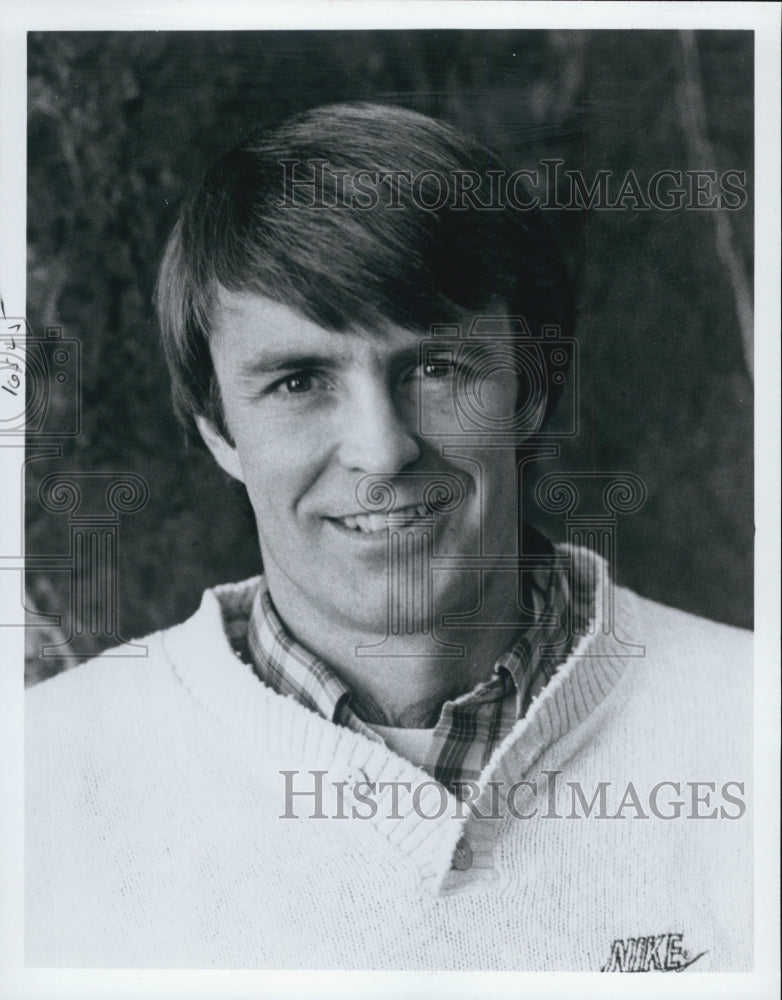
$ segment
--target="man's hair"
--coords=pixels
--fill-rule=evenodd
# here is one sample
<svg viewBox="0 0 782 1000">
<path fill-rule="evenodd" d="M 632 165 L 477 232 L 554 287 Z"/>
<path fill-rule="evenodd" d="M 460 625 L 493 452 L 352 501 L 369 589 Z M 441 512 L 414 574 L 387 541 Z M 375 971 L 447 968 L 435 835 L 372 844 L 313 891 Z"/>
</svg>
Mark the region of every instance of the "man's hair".
<svg viewBox="0 0 782 1000">
<path fill-rule="evenodd" d="M 218 289 L 253 292 L 288 306 L 327 330 L 380 330 L 389 324 L 425 333 L 433 323 L 454 323 L 492 309 L 523 316 L 534 334 L 545 324 L 556 324 L 571 334 L 572 302 L 564 265 L 539 210 L 481 208 L 464 196 L 455 208 L 452 195 L 443 203 L 443 184 L 454 189 L 458 175 L 477 174 L 482 184 L 478 199 L 485 203 L 492 180 L 506 174 L 501 163 L 482 145 L 448 125 L 409 110 L 366 104 L 342 104 L 313 109 L 272 128 L 251 135 L 212 165 L 182 209 L 166 247 L 154 294 L 172 386 L 175 413 L 190 432 L 195 414 L 209 418 L 230 443 L 208 344 Z M 375 172 L 387 172 L 376 198 L 366 194 L 367 179 Z M 546 413 L 553 407 L 559 387 L 549 383 Z"/>
</svg>

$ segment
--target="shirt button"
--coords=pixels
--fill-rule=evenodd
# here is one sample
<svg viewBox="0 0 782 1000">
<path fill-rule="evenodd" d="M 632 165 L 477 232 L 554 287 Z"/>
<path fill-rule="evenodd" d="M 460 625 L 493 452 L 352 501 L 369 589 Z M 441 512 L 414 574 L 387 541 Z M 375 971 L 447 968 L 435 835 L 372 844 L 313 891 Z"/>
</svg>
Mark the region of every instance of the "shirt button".
<svg viewBox="0 0 782 1000">
<path fill-rule="evenodd" d="M 452 868 L 461 871 L 467 870 L 471 867 L 473 858 L 472 850 L 466 839 L 462 837 L 457 843 L 452 861 Z"/>
</svg>

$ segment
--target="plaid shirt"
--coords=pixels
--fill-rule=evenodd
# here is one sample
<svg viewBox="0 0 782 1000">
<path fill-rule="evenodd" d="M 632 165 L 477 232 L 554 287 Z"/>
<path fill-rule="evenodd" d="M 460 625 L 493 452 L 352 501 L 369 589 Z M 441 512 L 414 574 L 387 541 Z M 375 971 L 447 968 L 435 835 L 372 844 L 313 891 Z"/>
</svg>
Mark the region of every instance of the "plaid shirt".
<svg viewBox="0 0 782 1000">
<path fill-rule="evenodd" d="M 459 796 L 461 782 L 477 780 L 497 746 L 527 711 L 533 698 L 543 689 L 570 652 L 574 639 L 588 622 L 590 595 L 580 592 L 571 594 L 566 570 L 555 567 L 524 572 L 525 605 L 534 608 L 535 623 L 519 634 L 509 649 L 495 663 L 491 677 L 464 695 L 443 704 L 422 768 Z M 339 725 L 346 726 L 378 742 L 382 738 L 351 708 L 351 692 L 323 661 L 291 638 L 277 615 L 263 577 L 253 602 L 249 620 L 239 617 L 223 623 L 236 652 L 251 664 L 261 679 L 279 694 L 291 695 L 303 705 Z M 554 553 L 550 543 L 538 536 L 545 552 Z"/>
</svg>

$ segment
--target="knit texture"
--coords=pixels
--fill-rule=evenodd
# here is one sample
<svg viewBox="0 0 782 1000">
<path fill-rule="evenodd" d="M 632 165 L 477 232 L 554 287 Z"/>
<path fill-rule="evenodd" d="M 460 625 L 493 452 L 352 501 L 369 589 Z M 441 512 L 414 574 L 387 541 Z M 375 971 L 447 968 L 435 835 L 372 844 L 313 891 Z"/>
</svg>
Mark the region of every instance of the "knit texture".
<svg viewBox="0 0 782 1000">
<path fill-rule="evenodd" d="M 29 965 L 119 967 L 598 970 L 675 953 L 672 968 L 686 949 L 695 972 L 752 968 L 751 749 L 751 636 L 597 583 L 615 605 L 616 634 L 605 634 L 602 598 L 597 601 L 595 624 L 494 754 L 482 775 L 475 815 L 422 771 L 381 744 L 334 724 L 265 686 L 233 653 L 221 625 L 223 610 L 249 613 L 257 580 L 206 591 L 198 612 L 184 624 L 146 638 L 147 657 L 124 656 L 122 647 L 38 686 L 28 693 L 27 741 L 26 960 Z M 576 781 L 588 800 L 605 781 L 609 818 L 573 817 Z M 674 799 L 686 803 L 677 820 L 650 815 L 649 792 L 662 781 L 680 782 L 681 795 L 663 788 L 658 811 L 671 813 Z M 691 819 L 693 794 L 685 782 L 713 782 L 694 810 L 713 819 Z M 620 806 L 631 781 L 647 819 Z M 727 782 L 744 782 L 741 807 L 720 792 Z M 373 796 L 375 815 L 355 792 L 391 782 Z"/>
</svg>

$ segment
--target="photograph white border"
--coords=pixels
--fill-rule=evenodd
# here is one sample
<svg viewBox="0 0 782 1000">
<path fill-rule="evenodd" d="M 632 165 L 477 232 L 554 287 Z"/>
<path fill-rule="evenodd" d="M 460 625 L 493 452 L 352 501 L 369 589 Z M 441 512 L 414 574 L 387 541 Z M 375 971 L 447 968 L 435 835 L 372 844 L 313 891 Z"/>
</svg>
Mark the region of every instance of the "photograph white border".
<svg viewBox="0 0 782 1000">
<path fill-rule="evenodd" d="M 745 29 L 755 31 L 755 432 L 756 494 L 755 759 L 754 802 L 756 889 L 756 969 L 752 974 L 692 974 L 665 980 L 666 997 L 763 998 L 779 995 L 779 670 L 780 540 L 779 522 L 780 428 L 780 3 L 621 3 L 369 2 L 334 0 L 281 3 L 148 0 L 144 2 L 6 2 L 0 15 L 0 196 L 4 210 L 0 247 L 0 288 L 7 316 L 25 316 L 26 92 L 26 32 L 36 30 L 208 30 L 466 28 L 564 28 Z M 0 761 L 0 814 L 2 818 L 0 879 L 0 998 L 170 997 L 281 997 L 418 996 L 425 990 L 454 998 L 490 995 L 659 997 L 660 983 L 653 977 L 616 978 L 584 973 L 537 973 L 223 972 L 175 970 L 42 970 L 23 967 L 23 690 L 24 628 L 0 628 Z M 19 487 L 24 447 L 7 438 L 0 448 L 4 551 L 23 553 L 23 520 Z M 19 607 L 19 573 L 0 572 L 0 603 Z"/>
</svg>

